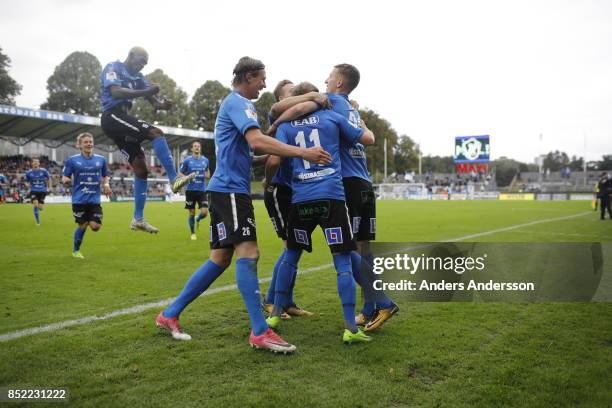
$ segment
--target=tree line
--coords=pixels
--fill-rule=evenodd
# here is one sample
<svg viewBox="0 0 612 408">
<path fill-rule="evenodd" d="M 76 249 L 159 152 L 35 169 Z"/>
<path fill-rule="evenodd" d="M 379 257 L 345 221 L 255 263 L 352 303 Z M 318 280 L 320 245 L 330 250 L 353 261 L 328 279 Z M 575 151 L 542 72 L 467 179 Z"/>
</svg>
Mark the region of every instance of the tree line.
<svg viewBox="0 0 612 408">
<path fill-rule="evenodd" d="M 132 111 L 135 115 L 145 120 L 163 125 L 212 131 L 222 100 L 232 91 L 217 80 L 207 80 L 196 90 L 191 98 L 180 86 L 161 69 L 156 69 L 146 75 L 147 80 L 160 85 L 160 97 L 172 100 L 174 104 L 173 110 L 155 112 L 152 106 L 141 98 L 135 101 Z M 97 57 L 86 51 L 75 51 L 68 55 L 55 69 L 47 81 L 48 96 L 41 109 L 96 116 L 100 113 L 100 74 L 102 67 Z M 415 141 L 407 135 L 399 135 L 392 127 L 390 123 L 373 110 L 365 108 L 359 110 L 363 119 L 377 136 L 377 144 L 368 149 L 368 167 L 375 181 L 382 181 L 384 173 L 384 139 L 387 141 L 387 163 L 388 173 L 403 174 L 408 171 L 418 172 L 420 150 Z M 8 73 L 11 60 L 0 48 L 0 103 L 14 105 L 16 96 L 20 95 L 21 87 Z M 503 157 L 492 162 L 491 167 L 495 172 L 499 185 L 505 185 L 508 178 L 512 178 L 517 172 L 538 171 L 538 166 Z M 543 167 L 555 171 L 568 167 L 572 170 L 582 170 L 584 159 L 574 156 L 570 157 L 564 152 L 549 152 L 544 159 Z M 454 173 L 453 156 L 423 156 L 421 163 L 422 173 Z M 263 92 L 255 104 L 263 131 L 268 129 L 267 114 L 275 101 L 272 92 Z M 612 155 L 607 155 L 596 166 L 602 170 L 612 170 Z"/>
</svg>

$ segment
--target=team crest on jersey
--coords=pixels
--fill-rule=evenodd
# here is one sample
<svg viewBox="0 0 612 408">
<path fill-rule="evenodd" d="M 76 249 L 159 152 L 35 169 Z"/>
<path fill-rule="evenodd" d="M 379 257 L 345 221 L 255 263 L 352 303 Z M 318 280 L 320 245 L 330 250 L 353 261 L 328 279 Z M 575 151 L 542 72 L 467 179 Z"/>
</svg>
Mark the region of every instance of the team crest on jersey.
<svg viewBox="0 0 612 408">
<path fill-rule="evenodd" d="M 292 121 L 291 124 L 294 127 L 305 126 L 310 125 L 314 125 L 319 123 L 319 120 L 318 116 L 313 115 L 305 118 Z"/>
<path fill-rule="evenodd" d="M 375 232 L 376 234 L 376 218 L 370 218 L 370 233 L 374 234 Z"/>
<path fill-rule="evenodd" d="M 361 222 L 361 217 L 353 217 L 352 229 L 353 233 L 355 233 L 359 231 L 360 224 Z"/>
<path fill-rule="evenodd" d="M 334 227 L 330 228 L 326 228 L 325 230 L 325 234 L 328 245 L 340 244 L 344 243 L 343 242 L 342 230 L 341 227 Z"/>
<path fill-rule="evenodd" d="M 111 81 L 115 80 L 117 79 L 117 75 L 115 71 L 109 70 L 106 74 L 106 80 Z"/>
<path fill-rule="evenodd" d="M 220 241 L 226 239 L 227 237 L 226 229 L 224 223 L 222 222 L 217 224 L 217 229 L 218 237 Z"/>
<path fill-rule="evenodd" d="M 246 104 L 247 109 L 244 111 L 246 115 L 249 119 L 257 120 L 257 113 L 255 108 L 253 104 L 249 103 Z"/>
<path fill-rule="evenodd" d="M 305 245 L 309 245 L 309 242 L 308 235 L 307 231 L 299 229 L 294 229 L 294 233 L 295 237 L 297 243 L 300 243 Z"/>
</svg>

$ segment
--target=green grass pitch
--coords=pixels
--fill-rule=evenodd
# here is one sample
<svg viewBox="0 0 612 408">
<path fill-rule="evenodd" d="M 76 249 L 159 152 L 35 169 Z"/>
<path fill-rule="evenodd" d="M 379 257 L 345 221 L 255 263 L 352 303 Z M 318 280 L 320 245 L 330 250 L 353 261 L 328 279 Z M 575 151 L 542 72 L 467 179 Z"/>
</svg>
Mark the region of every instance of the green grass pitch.
<svg viewBox="0 0 612 408">
<path fill-rule="evenodd" d="M 283 356 L 248 348 L 248 317 L 237 290 L 228 290 L 195 300 L 181 316 L 182 325 L 193 337 L 192 342 L 177 342 L 155 328 L 153 321 L 158 308 L 0 342 L 0 387 L 68 387 L 72 406 L 372 407 L 611 406 L 610 368 L 612 364 L 612 303 L 400 303 L 401 310 L 366 344 L 346 346 L 341 343 L 342 321 L 333 268 L 327 267 L 297 277 L 296 303 L 316 313 L 313 318 L 295 318 L 283 324 L 281 334 L 299 348 L 295 355 Z M 71 254 L 74 225 L 69 205 L 47 205 L 42 214 L 42 225 L 36 228 L 30 205 L 0 205 L 0 334 L 107 313 L 176 296 L 189 276 L 208 256 L 208 219 L 203 220 L 198 241 L 190 241 L 185 210 L 180 203 L 150 203 L 146 207 L 147 218 L 162 231 L 157 236 L 129 231 L 131 203 L 104 204 L 104 226 L 98 234 L 87 231 L 82 249 L 85 260 L 72 259 Z M 430 202 L 384 201 L 378 203 L 378 240 L 390 242 L 416 242 L 448 240 L 483 233 L 471 241 L 492 242 L 612 242 L 612 221 L 600 221 L 587 202 Z M 259 278 L 268 277 L 282 245 L 274 234 L 262 202 L 255 202 L 260 250 Z M 303 256 L 300 270 L 331 263 L 331 257 L 319 231 L 315 232 L 314 253 Z M 213 288 L 235 283 L 233 266 L 214 284 Z"/>
</svg>

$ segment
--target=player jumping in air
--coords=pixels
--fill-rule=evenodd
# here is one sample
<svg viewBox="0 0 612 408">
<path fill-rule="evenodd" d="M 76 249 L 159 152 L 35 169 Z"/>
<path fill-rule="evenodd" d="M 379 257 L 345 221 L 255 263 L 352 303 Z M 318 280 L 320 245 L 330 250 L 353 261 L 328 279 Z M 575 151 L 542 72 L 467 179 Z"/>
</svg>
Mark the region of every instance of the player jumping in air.
<svg viewBox="0 0 612 408">
<path fill-rule="evenodd" d="M 147 222 L 144 217 L 144 211 L 147 195 L 147 182 L 148 172 L 144 152 L 140 144 L 146 140 L 151 141 L 156 156 L 163 166 L 172 185 L 173 192 L 177 192 L 182 187 L 191 181 L 195 175 L 177 176 L 175 165 L 165 138 L 161 130 L 140 119 L 130 115 L 129 111 L 135 98 L 140 97 L 146 98 L 156 110 L 166 110 L 171 108 L 172 102 L 167 100 L 161 101 L 154 96 L 161 90 L 158 84 L 149 84 L 140 72 L 148 62 L 148 54 L 142 47 L 135 47 L 130 50 L 127 58 L 124 62 L 118 61 L 112 62 L 106 65 L 101 74 L 101 98 L 103 111 L 101 119 L 101 126 L 106 135 L 115 142 L 134 170 L 134 189 L 135 205 L 133 219 L 130 226 L 132 230 L 139 230 L 151 233 L 158 233 L 158 229 Z"/>
</svg>

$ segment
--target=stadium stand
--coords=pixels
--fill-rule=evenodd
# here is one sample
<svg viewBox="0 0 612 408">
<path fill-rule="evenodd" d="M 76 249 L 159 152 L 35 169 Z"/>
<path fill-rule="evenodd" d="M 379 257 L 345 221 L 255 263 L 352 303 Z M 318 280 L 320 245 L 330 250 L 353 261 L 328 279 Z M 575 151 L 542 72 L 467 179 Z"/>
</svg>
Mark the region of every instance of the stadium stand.
<svg viewBox="0 0 612 408">
<path fill-rule="evenodd" d="M 65 113 L 17 107 L 0 104 L 0 172 L 5 174 L 9 180 L 7 191 L 7 202 L 22 202 L 27 190 L 24 179 L 25 172 L 30 168 L 32 156 L 41 159 L 41 167 L 46 167 L 53 177 L 53 186 L 52 195 L 67 196 L 71 194 L 59 181 L 64 160 L 79 152 L 74 145 L 76 137 L 79 133 L 88 132 L 94 135 L 96 147 L 94 153 L 106 156 L 111 174 L 111 186 L 116 196 L 128 197 L 133 195 L 133 179 L 125 161 L 115 145 L 102 131 L 99 118 Z M 175 162 L 179 162 L 180 152 L 188 147 L 193 139 L 200 139 L 212 145 L 213 136 L 212 132 L 162 126 L 158 126 L 164 133 L 175 158 Z M 150 143 L 143 143 L 150 173 L 148 191 L 149 196 L 164 196 L 164 185 L 167 181 L 164 170 L 152 155 Z"/>
</svg>

